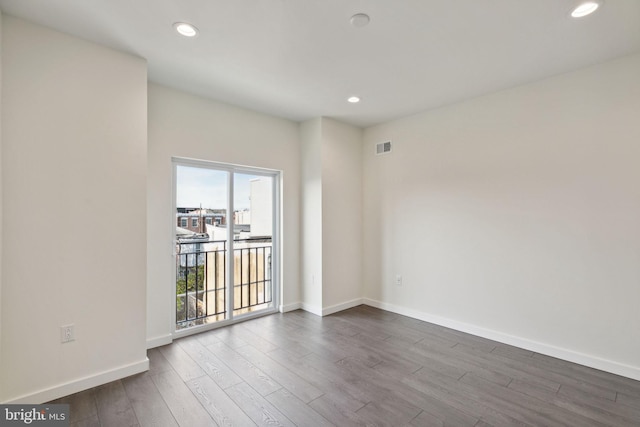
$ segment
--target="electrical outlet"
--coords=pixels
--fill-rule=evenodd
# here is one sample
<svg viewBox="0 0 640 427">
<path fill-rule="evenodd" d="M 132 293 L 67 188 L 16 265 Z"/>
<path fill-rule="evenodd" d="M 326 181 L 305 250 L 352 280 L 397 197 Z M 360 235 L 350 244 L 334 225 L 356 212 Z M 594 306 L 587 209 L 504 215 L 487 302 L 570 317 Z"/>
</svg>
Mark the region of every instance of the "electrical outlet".
<svg viewBox="0 0 640 427">
<path fill-rule="evenodd" d="M 398 274 L 395 277 L 395 285 L 398 286 L 402 286 L 403 282 L 402 279 L 402 275 Z"/>
<path fill-rule="evenodd" d="M 60 326 L 61 338 L 61 343 L 65 343 L 76 340 L 75 339 L 75 335 L 74 326 L 76 325 L 71 324 L 71 325 Z"/>
</svg>

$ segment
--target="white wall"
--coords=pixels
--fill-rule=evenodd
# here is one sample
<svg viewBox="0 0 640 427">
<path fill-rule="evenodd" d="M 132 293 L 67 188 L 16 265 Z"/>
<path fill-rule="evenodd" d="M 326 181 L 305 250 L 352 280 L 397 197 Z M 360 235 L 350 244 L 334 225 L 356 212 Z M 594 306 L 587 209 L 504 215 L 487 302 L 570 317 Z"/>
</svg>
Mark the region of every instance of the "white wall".
<svg viewBox="0 0 640 427">
<path fill-rule="evenodd" d="M 362 165 L 361 147 L 362 143 L 362 130 L 332 119 L 322 118 L 322 230 L 323 291 L 322 303 L 325 313 L 332 312 L 345 306 L 361 304 L 362 296 Z"/>
<path fill-rule="evenodd" d="M 640 166 L 640 54 L 366 129 L 364 149 L 364 293 L 372 304 L 450 325 L 640 379 L 640 342 L 637 338 L 640 321 Z M 393 152 L 386 156 L 373 156 L 375 143 L 393 140 Z M 395 273 L 403 274 L 404 285 L 398 288 L 393 283 Z"/>
<path fill-rule="evenodd" d="M 327 118 L 316 118 L 300 124 L 302 179 L 302 209 L 303 225 L 301 238 L 303 251 L 302 265 L 303 301 L 302 308 L 318 315 L 326 315 L 362 303 L 362 161 L 361 155 L 362 133 L 361 129 Z"/>
<path fill-rule="evenodd" d="M 322 217 L 322 141 L 321 137 L 322 119 L 316 118 L 300 124 L 301 164 L 301 198 L 302 232 L 300 236 L 302 253 L 301 265 L 302 299 L 302 307 L 306 310 L 319 315 L 322 313 L 322 286 L 323 282 L 322 253 L 323 222 Z"/>
<path fill-rule="evenodd" d="M 284 306 L 300 302 L 299 281 L 299 209 L 300 177 L 298 127 L 296 123 L 219 103 L 154 84 L 149 84 L 148 197 L 148 258 L 147 337 L 149 347 L 170 341 L 171 323 L 171 298 L 174 280 L 171 267 L 174 262 L 172 251 L 175 215 L 172 211 L 172 173 L 171 156 L 182 157 L 282 170 L 282 191 L 283 257 L 282 261 L 283 301 Z"/>
<path fill-rule="evenodd" d="M 2 359 L 2 262 L 3 264 L 2 257 L 2 226 L 3 222 L 2 218 L 3 214 L 2 193 L 2 177 L 3 173 L 2 166 L 2 95 L 2 16 L 2 12 L 0 9 L 0 367 L 3 366 Z M 0 400 L 1 402 L 4 395 L 4 383 L 0 381 Z"/>
<path fill-rule="evenodd" d="M 8 16 L 3 16 L 2 128 L 3 256 L 2 283 L 2 362 L 0 382 L 5 386 L 0 401 L 38 403 L 147 369 L 145 341 L 146 160 L 146 64 L 144 60 L 87 42 Z M 76 341 L 64 344 L 60 342 L 60 325 L 75 324 Z"/>
</svg>

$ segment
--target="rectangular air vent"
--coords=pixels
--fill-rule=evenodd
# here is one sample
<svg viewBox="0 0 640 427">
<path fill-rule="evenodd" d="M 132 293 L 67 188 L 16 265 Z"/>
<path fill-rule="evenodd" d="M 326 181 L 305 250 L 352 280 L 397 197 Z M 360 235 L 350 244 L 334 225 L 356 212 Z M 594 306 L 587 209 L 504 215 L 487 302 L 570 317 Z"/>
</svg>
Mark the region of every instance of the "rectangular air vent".
<svg viewBox="0 0 640 427">
<path fill-rule="evenodd" d="M 376 146 L 376 155 L 380 155 L 385 154 L 391 152 L 391 141 L 387 141 L 387 142 L 378 143 Z"/>
</svg>

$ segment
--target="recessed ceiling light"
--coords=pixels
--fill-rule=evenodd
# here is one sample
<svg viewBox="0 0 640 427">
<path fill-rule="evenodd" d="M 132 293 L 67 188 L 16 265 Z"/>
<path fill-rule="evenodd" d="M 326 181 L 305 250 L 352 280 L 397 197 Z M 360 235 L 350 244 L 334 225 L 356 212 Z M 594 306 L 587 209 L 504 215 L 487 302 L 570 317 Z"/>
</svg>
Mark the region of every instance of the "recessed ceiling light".
<svg viewBox="0 0 640 427">
<path fill-rule="evenodd" d="M 180 22 L 178 22 L 173 25 L 176 31 L 180 34 L 186 37 L 195 37 L 198 33 L 198 29 L 194 26 L 188 23 Z"/>
<path fill-rule="evenodd" d="M 350 103 L 356 103 L 360 102 L 361 99 L 357 96 L 352 96 L 347 99 L 347 101 Z"/>
<path fill-rule="evenodd" d="M 573 9 L 570 15 L 574 18 L 580 18 L 589 15 L 597 10 L 600 6 L 600 2 L 596 1 L 588 1 L 583 3 L 582 3 Z"/>
<path fill-rule="evenodd" d="M 350 22 L 352 26 L 360 28 L 366 26 L 370 22 L 370 18 L 367 14 L 361 13 L 359 13 L 354 15 L 350 18 Z"/>
</svg>

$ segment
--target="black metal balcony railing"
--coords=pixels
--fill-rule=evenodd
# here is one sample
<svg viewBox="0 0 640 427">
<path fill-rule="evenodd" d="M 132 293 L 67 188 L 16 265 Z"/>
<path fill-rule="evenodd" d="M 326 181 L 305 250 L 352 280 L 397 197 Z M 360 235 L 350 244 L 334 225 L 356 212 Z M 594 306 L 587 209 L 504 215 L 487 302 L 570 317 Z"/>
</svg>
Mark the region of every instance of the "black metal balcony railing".
<svg viewBox="0 0 640 427">
<path fill-rule="evenodd" d="M 220 320 L 227 318 L 226 293 L 227 246 L 225 241 L 208 241 L 203 240 L 181 240 L 177 243 L 176 266 L 176 324 L 178 329 Z M 234 316 L 263 308 L 272 302 L 272 271 L 271 266 L 272 250 L 271 239 L 245 239 L 234 241 L 233 304 Z"/>
</svg>

